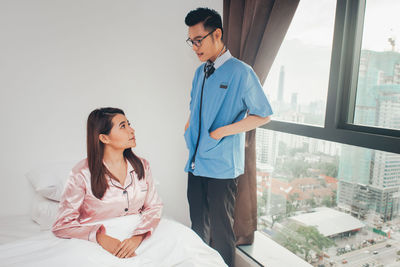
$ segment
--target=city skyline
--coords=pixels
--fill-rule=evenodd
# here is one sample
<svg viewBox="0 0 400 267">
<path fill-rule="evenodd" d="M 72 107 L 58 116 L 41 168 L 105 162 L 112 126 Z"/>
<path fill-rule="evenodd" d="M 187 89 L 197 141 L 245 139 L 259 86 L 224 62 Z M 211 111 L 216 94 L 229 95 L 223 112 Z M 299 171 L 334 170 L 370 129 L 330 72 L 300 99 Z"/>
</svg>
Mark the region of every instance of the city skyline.
<svg viewBox="0 0 400 267">
<path fill-rule="evenodd" d="M 325 102 L 327 91 L 333 36 L 336 1 L 328 0 L 323 0 L 319 1 L 301 1 L 283 42 L 264 84 L 264 92 L 273 100 L 278 100 L 278 93 L 279 75 L 281 66 L 285 66 L 285 70 L 286 76 L 284 101 L 290 103 L 290 98 L 292 93 L 298 93 L 298 102 L 302 105 L 319 101 Z M 400 25 L 397 21 L 397 15 L 396 11 L 400 9 L 400 1 L 382 0 L 384 1 L 367 1 L 365 13 L 364 28 L 362 36 L 362 49 L 380 52 L 392 50 L 391 44 L 388 39 L 392 37 L 395 41 L 395 51 L 399 52 L 400 40 Z"/>
</svg>

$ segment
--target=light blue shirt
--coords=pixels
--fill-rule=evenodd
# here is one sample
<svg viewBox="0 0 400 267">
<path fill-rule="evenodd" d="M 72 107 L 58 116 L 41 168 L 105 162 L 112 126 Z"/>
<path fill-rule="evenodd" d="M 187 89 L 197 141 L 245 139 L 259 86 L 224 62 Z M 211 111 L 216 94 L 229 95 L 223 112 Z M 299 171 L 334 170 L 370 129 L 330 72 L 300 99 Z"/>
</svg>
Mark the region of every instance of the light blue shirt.
<svg viewBox="0 0 400 267">
<path fill-rule="evenodd" d="M 204 63 L 196 70 L 192 85 L 190 108 L 190 122 L 189 127 L 184 134 L 186 143 L 189 150 L 189 158 L 185 167 L 185 172 L 191 172 L 195 175 L 213 178 L 228 179 L 235 178 L 244 173 L 244 160 L 245 134 L 243 133 L 227 136 L 217 141 L 209 136 L 211 132 L 220 127 L 240 121 L 248 114 L 266 117 L 272 114 L 272 110 L 268 100 L 264 93 L 258 78 L 251 67 L 245 63 L 231 56 L 230 52 L 228 51 L 216 59 L 214 63 L 215 71 L 204 83 L 201 120 L 201 132 L 196 155 L 194 158 L 199 131 L 199 117 L 201 93 L 202 85 L 204 77 Z"/>
</svg>

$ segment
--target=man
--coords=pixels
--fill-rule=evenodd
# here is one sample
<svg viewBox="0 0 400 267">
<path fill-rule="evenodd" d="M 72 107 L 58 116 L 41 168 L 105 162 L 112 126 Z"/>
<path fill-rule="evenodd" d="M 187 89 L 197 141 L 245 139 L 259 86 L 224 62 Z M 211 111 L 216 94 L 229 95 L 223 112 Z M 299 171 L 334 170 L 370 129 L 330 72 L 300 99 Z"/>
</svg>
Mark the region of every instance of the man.
<svg viewBox="0 0 400 267">
<path fill-rule="evenodd" d="M 189 151 L 189 157 L 185 169 L 188 174 L 188 185 L 187 194 L 190 210 L 192 228 L 205 242 L 218 251 L 229 266 L 234 266 L 235 244 L 235 237 L 233 229 L 233 221 L 235 200 L 237 189 L 237 177 L 244 173 L 244 162 L 245 132 L 256 128 L 270 121 L 272 110 L 256 75 L 250 66 L 232 56 L 222 41 L 223 33 L 221 17 L 216 11 L 206 8 L 199 8 L 188 13 L 185 19 L 185 23 L 189 28 L 187 41 L 203 64 L 196 70 L 192 84 L 190 108 L 190 115 L 185 127 L 185 138 Z"/>
</svg>

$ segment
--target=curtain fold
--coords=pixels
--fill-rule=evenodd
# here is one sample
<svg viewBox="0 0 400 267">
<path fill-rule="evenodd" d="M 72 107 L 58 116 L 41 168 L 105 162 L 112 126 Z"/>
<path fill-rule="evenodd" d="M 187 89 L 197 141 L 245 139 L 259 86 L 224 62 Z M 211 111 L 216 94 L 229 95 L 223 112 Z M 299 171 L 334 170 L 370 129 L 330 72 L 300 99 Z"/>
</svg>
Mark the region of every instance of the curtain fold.
<svg viewBox="0 0 400 267">
<path fill-rule="evenodd" d="M 223 7 L 223 21 L 224 33 L 223 40 L 233 56 L 243 61 L 252 66 L 260 81 L 263 84 L 275 58 L 299 3 L 299 0 L 224 0 Z M 237 239 L 237 245 L 248 244 L 252 244 L 254 239 L 254 232 L 257 228 L 257 194 L 256 171 L 255 129 L 246 133 L 245 156 L 245 173 L 239 177 L 237 198 L 236 202 L 235 211 L 234 229 Z"/>
</svg>

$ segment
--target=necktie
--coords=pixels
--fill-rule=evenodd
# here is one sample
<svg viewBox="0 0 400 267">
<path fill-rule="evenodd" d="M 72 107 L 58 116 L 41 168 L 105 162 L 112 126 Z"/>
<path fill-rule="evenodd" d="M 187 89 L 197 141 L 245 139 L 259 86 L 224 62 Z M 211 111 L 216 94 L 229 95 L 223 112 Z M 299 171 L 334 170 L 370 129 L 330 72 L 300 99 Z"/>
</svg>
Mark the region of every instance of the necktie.
<svg viewBox="0 0 400 267">
<path fill-rule="evenodd" d="M 208 60 L 204 68 L 205 76 L 207 78 L 212 75 L 215 70 L 214 65 L 214 63 L 209 61 Z"/>
</svg>

